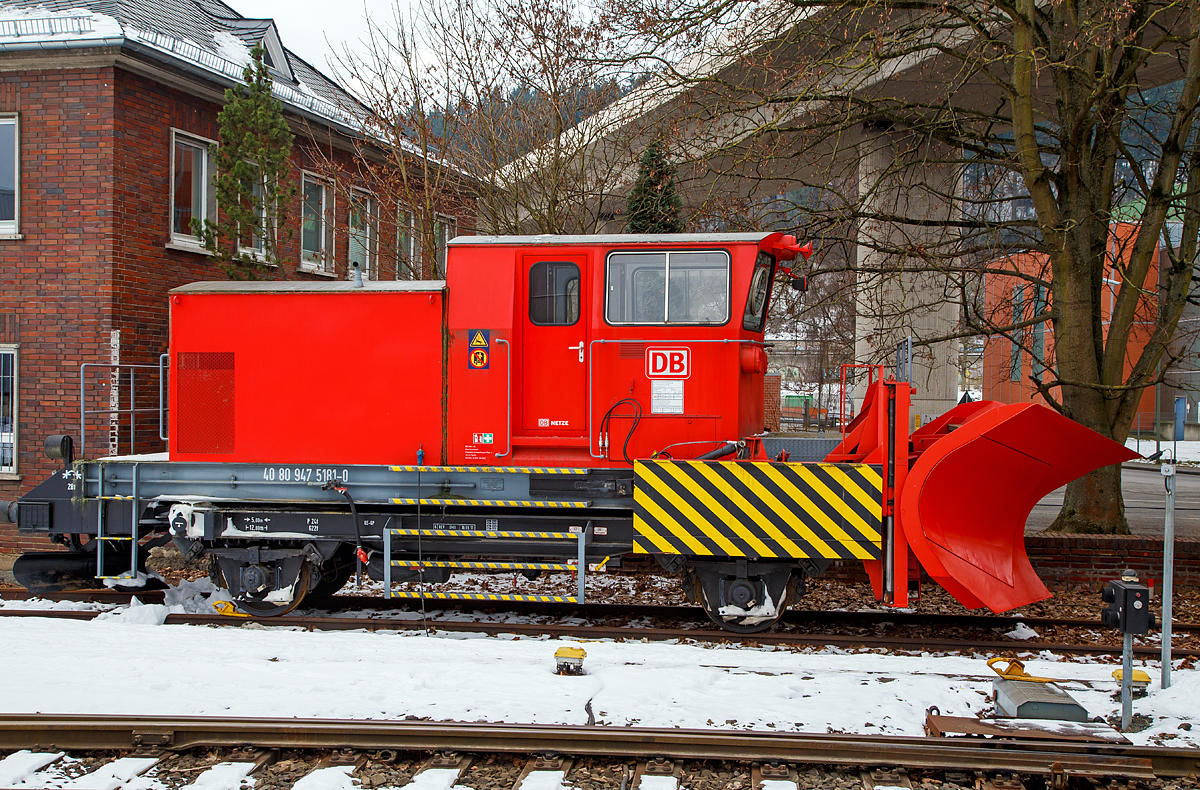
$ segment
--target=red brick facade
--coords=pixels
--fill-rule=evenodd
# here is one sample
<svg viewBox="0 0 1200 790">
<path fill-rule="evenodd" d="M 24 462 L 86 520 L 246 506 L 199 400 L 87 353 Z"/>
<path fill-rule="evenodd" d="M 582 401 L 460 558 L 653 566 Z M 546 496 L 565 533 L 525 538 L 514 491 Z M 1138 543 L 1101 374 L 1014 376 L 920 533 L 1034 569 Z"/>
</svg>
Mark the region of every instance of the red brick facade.
<svg viewBox="0 0 1200 790">
<path fill-rule="evenodd" d="M 781 398 L 781 376 L 777 374 L 767 374 L 764 380 L 764 416 L 765 430 L 777 432 L 780 428 L 782 403 Z"/>
<path fill-rule="evenodd" d="M 91 50 L 86 68 L 35 69 L 0 60 L 0 111 L 19 115 L 20 238 L 0 240 L 0 343 L 18 343 L 18 473 L 0 478 L 0 500 L 15 499 L 41 481 L 56 467 L 42 452 L 43 438 L 54 433 L 72 434 L 78 443 L 80 363 L 109 363 L 111 337 L 119 331 L 120 362 L 155 365 L 167 346 L 167 290 L 187 282 L 225 277 L 203 254 L 170 248 L 170 166 L 172 129 L 216 140 L 218 104 L 219 88 L 198 82 L 194 94 L 122 67 L 120 52 Z M 299 225 L 301 169 L 323 170 L 303 132 L 315 124 L 292 119 L 295 140 L 293 180 L 298 192 L 290 223 Z M 345 241 L 349 201 L 336 200 L 335 272 L 345 277 L 349 245 Z M 320 152 L 344 174 L 356 172 L 353 143 L 334 134 L 342 143 L 324 142 Z M 157 438 L 157 415 L 139 414 L 136 452 L 164 450 Z M 139 408 L 157 408 L 157 371 L 145 371 L 136 393 Z M 15 526 L 0 526 L 0 552 L 31 548 L 42 542 L 18 537 Z M 89 425 L 87 455 L 102 455 L 107 447 L 100 418 Z M 294 231 L 283 252 L 290 276 L 316 277 L 293 270 L 299 263 L 299 233 Z M 394 232 L 395 207 L 382 205 L 380 236 Z M 128 383 L 123 384 L 120 408 L 128 408 Z M 119 451 L 128 452 L 128 428 L 124 428 Z"/>
</svg>

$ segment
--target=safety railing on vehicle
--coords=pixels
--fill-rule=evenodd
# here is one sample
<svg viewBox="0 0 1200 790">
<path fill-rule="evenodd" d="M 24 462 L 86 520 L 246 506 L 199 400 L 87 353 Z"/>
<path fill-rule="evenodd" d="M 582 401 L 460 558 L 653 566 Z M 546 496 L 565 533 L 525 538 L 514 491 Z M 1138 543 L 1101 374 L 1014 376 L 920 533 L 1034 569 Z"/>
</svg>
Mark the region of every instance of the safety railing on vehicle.
<svg viewBox="0 0 1200 790">
<path fill-rule="evenodd" d="M 106 455 L 118 455 L 125 443 L 121 437 L 122 427 L 128 427 L 128 455 L 137 454 L 138 414 L 157 414 L 157 437 L 159 441 L 167 441 L 167 378 L 169 370 L 169 355 L 161 354 L 157 365 L 122 363 L 84 363 L 80 365 L 79 405 L 80 425 L 79 457 L 86 458 L 88 451 L 88 418 L 103 414 L 108 416 L 107 449 Z M 157 375 L 158 405 L 139 407 L 138 402 L 139 381 L 145 382 L 152 375 Z M 90 383 L 108 395 L 106 407 L 88 408 L 89 373 L 91 377 Z M 128 406 L 122 403 L 123 396 L 128 398 Z M 127 414 L 128 422 L 123 419 Z"/>
</svg>

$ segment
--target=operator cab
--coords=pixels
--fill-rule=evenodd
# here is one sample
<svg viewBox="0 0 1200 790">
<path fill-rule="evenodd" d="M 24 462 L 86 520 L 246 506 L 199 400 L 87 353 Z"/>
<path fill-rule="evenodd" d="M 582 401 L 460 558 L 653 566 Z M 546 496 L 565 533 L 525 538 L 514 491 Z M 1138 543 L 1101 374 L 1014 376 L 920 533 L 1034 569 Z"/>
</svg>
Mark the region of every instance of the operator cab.
<svg viewBox="0 0 1200 790">
<path fill-rule="evenodd" d="M 594 467 L 629 466 L 634 459 L 664 454 L 690 459 L 763 431 L 764 326 L 778 261 L 793 259 L 799 250 L 794 239 L 778 233 L 500 237 L 460 237 L 450 242 L 447 270 L 449 298 L 449 464 L 497 464 Z"/>
</svg>

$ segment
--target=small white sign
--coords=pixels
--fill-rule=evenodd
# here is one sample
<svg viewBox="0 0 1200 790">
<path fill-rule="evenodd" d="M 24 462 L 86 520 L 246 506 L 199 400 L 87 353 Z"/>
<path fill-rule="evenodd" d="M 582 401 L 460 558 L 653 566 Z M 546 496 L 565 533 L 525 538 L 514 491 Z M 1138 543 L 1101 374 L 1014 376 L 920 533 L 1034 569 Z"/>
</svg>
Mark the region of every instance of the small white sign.
<svg viewBox="0 0 1200 790">
<path fill-rule="evenodd" d="M 690 348 L 648 348 L 646 352 L 646 374 L 648 378 L 687 379 L 690 375 Z"/>
<path fill-rule="evenodd" d="M 651 412 L 655 414 L 684 414 L 684 381 L 679 379 L 654 379 L 650 381 L 652 386 L 651 397 Z"/>
<path fill-rule="evenodd" d="M 473 433 L 473 443 L 478 444 L 493 444 L 493 433 Z"/>
</svg>

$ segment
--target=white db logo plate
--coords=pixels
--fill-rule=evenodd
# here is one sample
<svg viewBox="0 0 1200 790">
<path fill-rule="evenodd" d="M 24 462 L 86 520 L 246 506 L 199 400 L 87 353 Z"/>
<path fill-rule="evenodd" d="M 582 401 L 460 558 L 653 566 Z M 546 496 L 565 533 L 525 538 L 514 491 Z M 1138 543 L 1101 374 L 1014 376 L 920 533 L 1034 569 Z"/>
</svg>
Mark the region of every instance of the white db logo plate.
<svg viewBox="0 0 1200 790">
<path fill-rule="evenodd" d="M 690 349 L 685 347 L 679 348 L 648 348 L 646 352 L 646 377 L 653 379 L 687 379 L 690 375 Z"/>
</svg>

